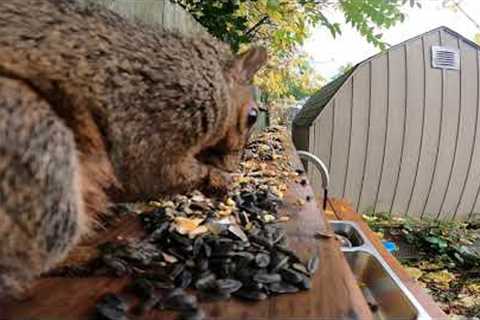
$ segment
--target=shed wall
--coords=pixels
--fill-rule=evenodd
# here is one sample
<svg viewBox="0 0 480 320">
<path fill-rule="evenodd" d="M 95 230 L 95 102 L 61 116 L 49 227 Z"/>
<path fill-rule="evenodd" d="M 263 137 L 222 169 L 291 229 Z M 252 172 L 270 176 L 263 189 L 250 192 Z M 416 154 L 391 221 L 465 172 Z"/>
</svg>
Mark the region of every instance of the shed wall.
<svg viewBox="0 0 480 320">
<path fill-rule="evenodd" d="M 372 211 L 444 219 L 467 219 L 480 210 L 480 140 L 478 126 L 480 118 L 479 109 L 479 52 L 476 47 L 444 29 L 439 29 L 396 46 L 388 51 L 361 64 L 339 90 L 309 129 L 309 150 L 320 157 L 328 165 L 331 177 L 330 195 L 346 198 L 361 212 Z M 440 70 L 431 67 L 431 45 L 441 45 L 460 49 L 461 70 Z M 308 172 L 315 190 L 320 191 L 320 180 L 316 173 Z"/>
</svg>

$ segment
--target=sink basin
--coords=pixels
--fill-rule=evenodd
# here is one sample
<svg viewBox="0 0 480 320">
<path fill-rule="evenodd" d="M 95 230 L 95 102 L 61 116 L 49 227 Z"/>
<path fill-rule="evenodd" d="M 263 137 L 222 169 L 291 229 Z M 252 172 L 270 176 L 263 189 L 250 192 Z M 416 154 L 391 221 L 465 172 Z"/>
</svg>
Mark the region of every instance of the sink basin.
<svg viewBox="0 0 480 320">
<path fill-rule="evenodd" d="M 353 273 L 356 278 L 365 298 L 371 309 L 376 320 L 430 320 L 431 318 L 415 297 L 401 281 L 386 262 L 373 245 L 358 227 L 356 223 L 349 221 L 331 221 L 330 224 L 332 229 L 340 238 L 341 249 Z"/>
<path fill-rule="evenodd" d="M 351 247 L 349 248 L 359 247 L 365 244 L 365 242 L 362 236 L 359 231 L 355 228 L 354 224 L 341 221 L 334 221 L 330 223 L 330 225 L 336 235 L 338 235 L 347 240 L 349 242 L 342 241 L 343 247 Z M 347 245 L 348 242 L 351 245 Z"/>
<path fill-rule="evenodd" d="M 376 319 L 397 319 L 412 320 L 417 319 L 418 313 L 414 307 L 396 283 L 384 268 L 377 258 L 370 254 L 364 251 L 351 251 L 344 253 L 348 263 L 359 284 L 360 287 Z"/>
</svg>

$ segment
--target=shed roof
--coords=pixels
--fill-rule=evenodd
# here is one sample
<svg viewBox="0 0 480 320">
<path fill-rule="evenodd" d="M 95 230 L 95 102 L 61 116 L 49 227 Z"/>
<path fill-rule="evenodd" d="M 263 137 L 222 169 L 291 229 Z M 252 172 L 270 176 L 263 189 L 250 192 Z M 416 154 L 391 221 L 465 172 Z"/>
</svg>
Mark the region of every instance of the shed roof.
<svg viewBox="0 0 480 320">
<path fill-rule="evenodd" d="M 357 64 L 341 75 L 321 88 L 318 92 L 314 94 L 310 97 L 302 108 L 297 114 L 293 122 L 297 126 L 305 127 L 309 127 L 319 114 L 342 85 L 350 76 L 356 68 L 359 65 Z"/>
<path fill-rule="evenodd" d="M 370 61 L 385 52 L 381 52 L 360 62 L 335 79 L 324 86 L 316 93 L 309 98 L 303 107 L 297 114 L 293 122 L 294 126 L 301 127 L 310 127 L 321 112 L 330 101 L 334 97 L 336 93 L 360 65 Z M 430 33 L 437 32 L 440 30 L 446 31 L 468 43 L 478 49 L 480 49 L 479 45 L 467 38 L 445 26 L 441 26 L 429 31 L 409 39 L 391 47 L 387 50 L 392 50 L 392 49 Z"/>
</svg>

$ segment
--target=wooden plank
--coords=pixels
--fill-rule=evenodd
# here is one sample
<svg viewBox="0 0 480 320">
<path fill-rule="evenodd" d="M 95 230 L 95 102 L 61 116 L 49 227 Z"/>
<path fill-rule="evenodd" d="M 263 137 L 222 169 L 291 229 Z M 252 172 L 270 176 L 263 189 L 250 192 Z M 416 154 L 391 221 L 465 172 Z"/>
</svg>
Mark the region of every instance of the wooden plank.
<svg viewBox="0 0 480 320">
<path fill-rule="evenodd" d="M 312 189 L 308 184 L 304 186 L 291 180 L 286 197 L 286 203 L 282 210 L 291 216 L 291 220 L 285 226 L 291 248 L 305 259 L 312 253 L 319 253 L 321 266 L 312 281 L 312 288 L 309 292 L 274 297 L 258 303 L 245 303 L 235 300 L 224 302 L 202 304 L 209 319 L 322 319 L 345 319 L 349 316 L 358 319 L 371 319 L 371 315 L 355 280 L 341 252 L 335 239 L 315 239 L 313 235 L 318 231 L 329 232 L 329 227 L 322 212 L 314 200 L 307 202 L 301 207 L 294 203 L 300 198 L 305 199 L 307 195 L 312 195 Z M 0 309 L 5 311 L 5 319 L 67 319 L 71 320 L 90 319 L 95 302 L 104 294 L 111 291 L 119 292 L 129 280 L 123 278 L 113 279 L 103 277 L 89 278 L 58 278 L 52 277 L 40 279 L 35 282 L 32 299 L 22 302 L 4 301 Z M 112 228 L 98 235 L 97 239 L 90 241 L 90 245 L 120 236 L 125 237 L 139 237 L 140 231 L 137 219 L 130 215 L 125 217 Z M 297 167 L 301 166 L 292 144 L 286 140 L 284 144 L 290 159 Z M 174 314 L 154 311 L 141 319 L 174 319 Z"/>
<path fill-rule="evenodd" d="M 340 220 L 346 220 L 355 222 L 361 230 L 392 269 L 402 282 L 415 297 L 423 307 L 433 320 L 445 320 L 449 318 L 447 316 L 434 301 L 431 296 L 427 294 L 417 281 L 410 276 L 396 258 L 387 251 L 378 237 L 368 226 L 362 219 L 359 213 L 354 210 L 349 203 L 344 200 L 340 200 L 332 199 L 333 210 L 331 206 L 328 208 L 335 212 L 336 218 Z"/>
<path fill-rule="evenodd" d="M 422 135 L 423 142 L 421 152 L 419 164 L 414 186 L 411 191 L 411 195 L 407 209 L 410 215 L 420 217 L 423 213 L 424 206 L 433 176 L 433 164 L 436 156 L 438 141 L 440 118 L 440 110 L 442 103 L 442 74 L 441 70 L 431 68 L 431 45 L 439 45 L 439 33 L 426 34 L 424 38 L 425 76 L 425 84 L 424 88 L 425 100 L 425 114 Z"/>
</svg>

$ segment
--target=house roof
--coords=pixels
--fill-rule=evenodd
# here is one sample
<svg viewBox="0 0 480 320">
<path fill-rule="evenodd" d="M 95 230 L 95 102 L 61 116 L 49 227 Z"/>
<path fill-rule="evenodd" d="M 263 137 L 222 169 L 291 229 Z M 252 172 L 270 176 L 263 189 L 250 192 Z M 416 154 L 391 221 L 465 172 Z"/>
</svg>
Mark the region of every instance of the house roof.
<svg viewBox="0 0 480 320">
<path fill-rule="evenodd" d="M 355 71 L 359 66 L 385 53 L 381 52 L 362 61 L 351 68 L 324 86 L 316 93 L 310 97 L 302 108 L 297 114 L 293 122 L 294 125 L 300 127 L 310 127 L 314 121 L 325 107 L 335 95 L 336 93 Z M 409 39 L 391 47 L 387 50 L 391 50 L 406 43 L 417 39 L 427 34 L 437 32 L 440 30 L 448 32 L 454 36 L 459 38 L 473 46 L 478 50 L 480 50 L 480 46 L 474 42 L 458 33 L 445 26 L 441 26 L 429 31 Z"/>
</svg>

